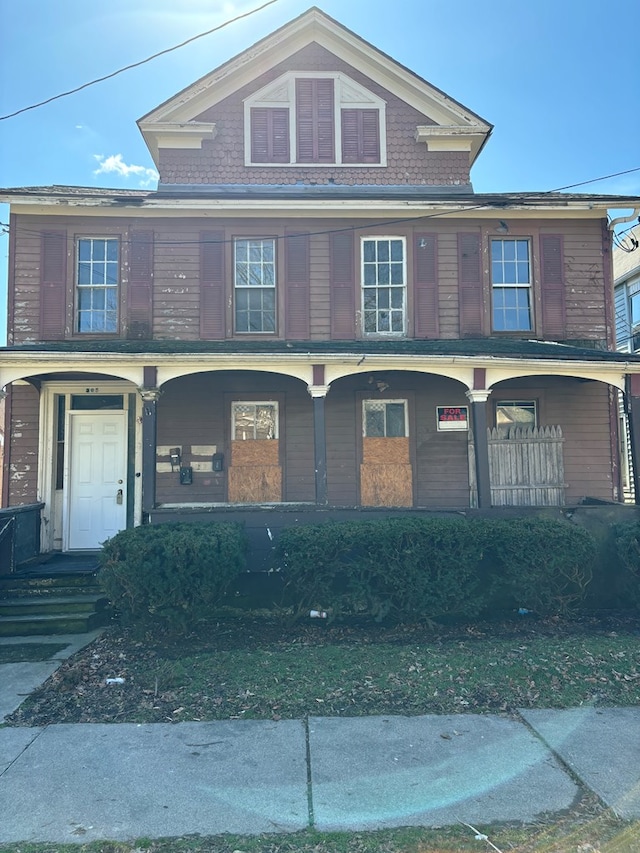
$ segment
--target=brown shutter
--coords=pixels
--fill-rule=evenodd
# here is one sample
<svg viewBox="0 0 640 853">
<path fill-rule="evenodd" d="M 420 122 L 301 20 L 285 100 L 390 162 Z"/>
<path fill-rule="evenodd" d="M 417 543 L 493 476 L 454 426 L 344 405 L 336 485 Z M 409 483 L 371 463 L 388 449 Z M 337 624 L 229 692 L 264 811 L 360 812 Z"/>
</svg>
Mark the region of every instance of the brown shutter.
<svg viewBox="0 0 640 853">
<path fill-rule="evenodd" d="M 224 291 L 225 279 L 224 247 L 225 233 L 221 231 L 205 231 L 200 233 L 200 335 L 202 339 L 223 339 L 225 335 Z"/>
<path fill-rule="evenodd" d="M 310 79 L 296 79 L 296 120 L 297 162 L 308 162 L 335 163 L 334 125 L 335 121 L 334 106 L 334 82 L 332 78 Z"/>
<path fill-rule="evenodd" d="M 130 237 L 130 262 L 127 305 L 127 337 L 137 339 L 150 339 L 152 335 L 153 313 L 153 232 L 147 231 L 132 231 Z"/>
<path fill-rule="evenodd" d="M 41 234 L 41 276 L 40 299 L 40 340 L 59 340 L 65 338 L 67 278 L 67 236 L 65 231 L 52 231 Z"/>
<path fill-rule="evenodd" d="M 343 109 L 341 113 L 342 163 L 380 163 L 379 111 L 375 109 Z"/>
<path fill-rule="evenodd" d="M 251 163 L 290 163 L 289 137 L 289 108 L 251 108 Z"/>
<path fill-rule="evenodd" d="M 308 340 L 310 336 L 309 297 L 310 274 L 309 247 L 310 242 L 308 234 L 304 233 L 287 232 L 285 240 L 285 334 L 287 339 L 300 340 Z"/>
<path fill-rule="evenodd" d="M 438 289 L 437 266 L 437 236 L 433 234 L 414 234 L 414 292 L 415 314 L 414 336 L 420 338 L 437 338 L 439 325 L 438 320 Z"/>
<path fill-rule="evenodd" d="M 460 333 L 461 337 L 472 337 L 482 334 L 482 315 L 483 311 L 480 239 L 480 234 L 475 232 L 458 233 L 458 269 Z"/>
<path fill-rule="evenodd" d="M 542 334 L 545 339 L 562 340 L 566 337 L 566 322 L 563 249 L 563 235 L 542 234 L 540 238 L 541 264 L 541 296 L 542 318 Z"/>
<path fill-rule="evenodd" d="M 354 236 L 352 230 L 330 234 L 330 279 L 331 301 L 331 339 L 350 340 L 355 337 L 355 312 L 354 308 L 355 288 L 354 261 Z"/>
</svg>

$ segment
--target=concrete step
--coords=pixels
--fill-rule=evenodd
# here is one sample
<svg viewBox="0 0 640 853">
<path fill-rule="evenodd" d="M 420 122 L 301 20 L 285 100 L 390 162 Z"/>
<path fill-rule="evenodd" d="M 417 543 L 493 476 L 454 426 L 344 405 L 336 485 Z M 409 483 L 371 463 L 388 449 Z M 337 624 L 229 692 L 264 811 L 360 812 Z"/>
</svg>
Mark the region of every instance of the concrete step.
<svg viewBox="0 0 640 853">
<path fill-rule="evenodd" d="M 42 596 L 14 597 L 0 600 L 0 616 L 23 616 L 37 614 L 53 615 L 58 614 L 89 613 L 104 609 L 108 604 L 108 600 L 105 596 L 98 594 L 79 594 L 81 595 L 59 596 L 48 595 Z"/>
<path fill-rule="evenodd" d="M 0 635 L 5 637 L 85 633 L 108 623 L 111 617 L 111 612 L 108 608 L 104 608 L 98 612 L 94 611 L 81 613 L 47 615 L 43 614 L 0 616 Z"/>
<path fill-rule="evenodd" d="M 44 577 L 23 575 L 11 575 L 0 577 L 0 598 L 5 598 L 14 595 L 26 595 L 35 594 L 39 595 L 52 594 L 56 595 L 61 594 L 61 590 L 71 590 L 73 594 L 84 590 L 91 591 L 100 589 L 95 573 L 70 573 Z"/>
</svg>

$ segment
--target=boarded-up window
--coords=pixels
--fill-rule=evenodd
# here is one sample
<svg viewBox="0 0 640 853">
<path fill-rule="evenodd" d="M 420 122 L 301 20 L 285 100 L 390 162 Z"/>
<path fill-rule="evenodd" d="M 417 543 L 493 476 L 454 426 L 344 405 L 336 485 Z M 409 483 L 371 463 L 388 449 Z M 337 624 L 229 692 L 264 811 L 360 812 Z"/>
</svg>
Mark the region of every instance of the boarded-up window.
<svg viewBox="0 0 640 853">
<path fill-rule="evenodd" d="M 289 108 L 251 108 L 251 163 L 288 163 L 290 159 L 289 130 Z"/>
<path fill-rule="evenodd" d="M 342 156 L 342 163 L 380 163 L 380 155 L 379 113 L 378 109 L 342 109 L 341 114 Z"/>
<path fill-rule="evenodd" d="M 335 163 L 335 138 L 334 83 L 332 78 L 305 79 L 296 79 L 296 119 L 297 163 Z"/>
</svg>

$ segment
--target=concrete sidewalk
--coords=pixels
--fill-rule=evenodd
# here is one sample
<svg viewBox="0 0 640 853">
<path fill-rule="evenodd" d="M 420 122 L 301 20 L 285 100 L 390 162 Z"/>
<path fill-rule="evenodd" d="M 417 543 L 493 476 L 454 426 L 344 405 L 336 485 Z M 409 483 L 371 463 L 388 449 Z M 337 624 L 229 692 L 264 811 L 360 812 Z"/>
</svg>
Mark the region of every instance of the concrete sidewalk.
<svg viewBox="0 0 640 853">
<path fill-rule="evenodd" d="M 534 821 L 540 814 L 567 810 L 589 789 L 624 818 L 640 818 L 640 708 L 523 711 L 518 719 L 487 715 L 401 717 L 392 716 L 274 721 L 227 721 L 169 724 L 68 724 L 37 728 L 0 728 L 0 842 L 30 841 L 65 842 L 202 834 L 291 832 L 312 826 L 319 830 L 362 830 L 411 825 L 430 827 L 464 822 L 483 826 L 500 821 Z"/>
</svg>

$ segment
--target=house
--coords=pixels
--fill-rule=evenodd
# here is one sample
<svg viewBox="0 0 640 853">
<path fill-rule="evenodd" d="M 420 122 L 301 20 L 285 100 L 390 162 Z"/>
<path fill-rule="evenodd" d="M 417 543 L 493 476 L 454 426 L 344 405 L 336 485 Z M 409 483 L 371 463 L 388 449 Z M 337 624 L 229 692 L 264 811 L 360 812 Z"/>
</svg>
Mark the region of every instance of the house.
<svg viewBox="0 0 640 853">
<path fill-rule="evenodd" d="M 616 347 L 619 352 L 635 353 L 640 352 L 640 226 L 626 228 L 613 249 L 614 299 L 616 335 Z M 622 395 L 620 395 L 619 422 L 620 451 L 623 494 L 626 500 L 631 501 L 635 499 L 634 469 L 632 463 L 631 438 L 627 413 Z"/>
<path fill-rule="evenodd" d="M 586 499 L 620 501 L 617 392 L 627 387 L 632 408 L 640 396 L 640 358 L 616 352 L 609 209 L 640 207 L 640 198 L 570 193 L 474 194 L 469 173 L 492 132 L 491 124 L 314 7 L 148 113 L 138 123 L 161 177 L 156 192 L 57 186 L 5 189 L 0 199 L 11 204 L 8 345 L 0 351 L 0 387 L 7 393 L 4 506 L 42 509 L 41 550 L 88 551 L 125 526 L 171 518 L 227 517 L 248 508 L 297 523 L 330 508 L 335 512 L 462 510 L 495 506 L 574 505 Z"/>
</svg>

